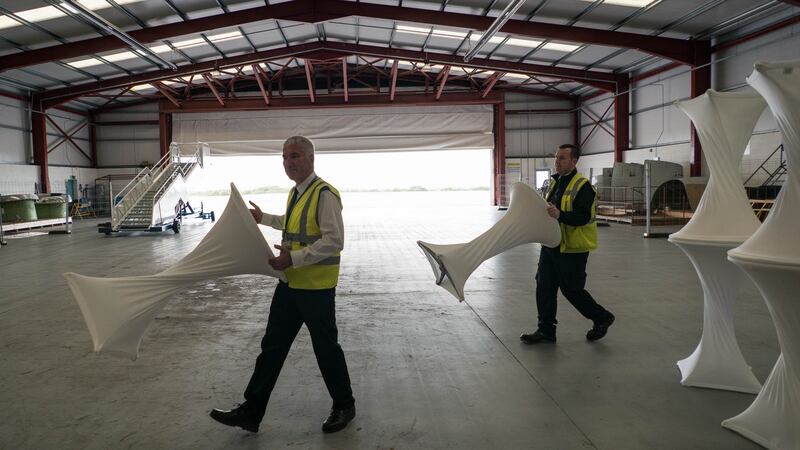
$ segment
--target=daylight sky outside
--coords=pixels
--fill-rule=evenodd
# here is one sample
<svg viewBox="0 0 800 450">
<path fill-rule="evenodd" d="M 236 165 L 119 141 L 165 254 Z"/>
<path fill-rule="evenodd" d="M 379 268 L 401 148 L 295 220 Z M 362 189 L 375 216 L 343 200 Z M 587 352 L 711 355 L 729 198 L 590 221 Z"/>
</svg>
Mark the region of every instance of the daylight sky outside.
<svg viewBox="0 0 800 450">
<path fill-rule="evenodd" d="M 315 154 L 315 172 L 340 190 L 380 190 L 420 186 L 429 189 L 489 187 L 491 182 L 491 150 L 450 150 L 444 151 L 341 154 Z M 226 189 L 231 181 L 243 190 L 272 186 L 290 187 L 294 184 L 286 177 L 280 155 L 261 156 L 220 157 L 212 158 L 212 164 L 192 177 L 192 189 L 200 191 L 207 190 Z"/>
</svg>

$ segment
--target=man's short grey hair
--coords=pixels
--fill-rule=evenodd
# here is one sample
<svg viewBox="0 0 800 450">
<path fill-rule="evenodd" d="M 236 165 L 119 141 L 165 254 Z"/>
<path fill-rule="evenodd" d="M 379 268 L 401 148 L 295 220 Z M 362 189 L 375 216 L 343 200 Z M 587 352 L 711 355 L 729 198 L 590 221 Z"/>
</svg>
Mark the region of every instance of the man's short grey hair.
<svg viewBox="0 0 800 450">
<path fill-rule="evenodd" d="M 289 137 L 284 143 L 283 146 L 285 148 L 290 145 L 294 145 L 299 147 L 303 151 L 307 154 L 313 155 L 315 151 L 314 145 L 312 141 L 304 136 L 297 135 Z"/>
</svg>

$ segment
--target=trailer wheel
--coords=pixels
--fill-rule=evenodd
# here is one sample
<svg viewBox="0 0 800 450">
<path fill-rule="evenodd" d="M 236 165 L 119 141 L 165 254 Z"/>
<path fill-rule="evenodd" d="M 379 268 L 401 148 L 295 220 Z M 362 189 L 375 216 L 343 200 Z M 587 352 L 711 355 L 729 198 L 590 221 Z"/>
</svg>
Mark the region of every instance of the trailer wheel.
<svg viewBox="0 0 800 450">
<path fill-rule="evenodd" d="M 180 232 L 180 222 L 177 220 L 175 220 L 172 225 L 172 228 L 174 232 L 176 234 Z"/>
</svg>

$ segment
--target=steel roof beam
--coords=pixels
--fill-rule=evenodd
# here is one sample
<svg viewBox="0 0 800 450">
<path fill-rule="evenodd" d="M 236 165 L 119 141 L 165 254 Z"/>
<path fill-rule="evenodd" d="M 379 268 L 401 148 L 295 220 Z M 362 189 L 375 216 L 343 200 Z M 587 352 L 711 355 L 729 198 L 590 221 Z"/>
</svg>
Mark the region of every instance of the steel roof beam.
<svg viewBox="0 0 800 450">
<path fill-rule="evenodd" d="M 505 73 L 500 72 L 496 72 L 487 79 L 482 88 L 481 98 L 485 98 L 497 82 Z"/>
<path fill-rule="evenodd" d="M 445 66 L 442 70 L 439 75 L 440 83 L 436 92 L 435 99 L 439 100 L 443 92 L 445 84 L 446 84 L 451 67 L 452 66 Z"/>
<path fill-rule="evenodd" d="M 270 102 L 269 97 L 267 93 L 262 80 L 262 75 L 267 79 L 267 74 L 262 74 L 262 68 L 257 64 L 253 64 L 252 67 L 254 72 L 254 76 L 266 105 L 269 106 Z"/>
<path fill-rule="evenodd" d="M 390 93 L 390 102 L 394 101 L 396 93 L 396 86 L 398 71 L 398 61 L 394 59 L 391 70 Z"/>
<path fill-rule="evenodd" d="M 349 78 L 348 79 L 347 61 L 347 57 L 343 57 L 341 61 L 342 63 L 343 83 L 344 100 L 346 104 L 349 100 L 348 84 Z"/>
<path fill-rule="evenodd" d="M 132 49 L 134 53 L 158 67 L 164 67 L 174 69 L 178 67 L 161 57 L 149 48 L 112 24 L 97 14 L 93 11 L 75 0 L 60 0 L 66 3 L 74 9 L 78 11 L 78 15 L 90 22 L 93 25 L 113 35 L 125 43 Z M 50 4 L 58 7 L 60 2 L 53 0 L 45 0 Z"/>
<path fill-rule="evenodd" d="M 180 102 L 176 99 L 174 97 L 169 91 L 162 83 L 158 82 L 154 82 L 150 84 L 156 88 L 159 92 L 178 108 L 182 107 L 181 106 Z"/>
<path fill-rule="evenodd" d="M 525 37 L 542 38 L 639 50 L 646 53 L 681 62 L 690 65 L 694 63 L 692 52 L 693 42 L 681 39 L 660 37 L 626 32 L 600 30 L 589 28 L 519 20 L 509 20 L 499 31 Z M 494 22 L 493 18 L 470 14 L 457 13 L 338 0 L 314 0 L 315 13 L 322 16 L 337 14 L 341 16 L 355 16 L 376 18 L 388 20 L 396 20 L 479 30 L 485 30 Z"/>
<path fill-rule="evenodd" d="M 188 16 L 181 10 L 170 0 L 165 0 L 169 7 L 180 17 L 183 22 L 189 20 Z M 205 33 L 200 33 L 201 37 L 205 43 L 205 44 L 209 46 L 222 57 L 226 56 L 206 35 Z M 226 13 L 227 11 L 222 10 Z"/>
<path fill-rule="evenodd" d="M 312 73 L 312 68 L 310 59 L 304 59 L 304 66 L 306 79 L 308 87 L 308 92 L 311 104 L 315 104 L 315 86 L 314 77 Z"/>
<path fill-rule="evenodd" d="M 107 79 L 97 82 L 88 83 L 34 94 L 40 96 L 48 108 L 71 100 L 87 94 L 123 88 L 139 84 L 143 84 L 231 67 L 252 64 L 271 59 L 281 59 L 312 52 L 323 47 L 321 43 L 315 42 L 308 44 L 304 44 L 296 46 L 276 49 L 221 59 L 207 61 L 195 64 L 182 66 L 176 71 L 165 69 L 147 72 L 131 76 L 125 76 Z"/>
<path fill-rule="evenodd" d="M 35 94 L 49 107 L 61 104 L 87 94 L 111 90 L 173 78 L 244 65 L 254 64 L 268 60 L 300 56 L 310 59 L 331 59 L 344 56 L 356 55 L 407 60 L 490 70 L 548 76 L 587 84 L 597 88 L 612 92 L 616 89 L 617 74 L 595 71 L 587 71 L 506 61 L 488 60 L 476 58 L 465 64 L 461 58 L 454 55 L 413 51 L 335 42 L 313 42 L 311 43 L 264 51 L 182 66 L 176 71 L 165 69 L 142 73 L 131 76 L 124 76 L 47 91 Z"/>
<path fill-rule="evenodd" d="M 394 101 L 390 101 L 389 94 L 351 95 L 346 104 L 341 96 L 329 96 L 317 97 L 313 104 L 308 97 L 272 98 L 269 109 L 293 109 L 315 107 L 369 107 L 392 106 L 416 106 L 420 105 L 491 104 L 501 103 L 503 99 L 502 93 L 492 92 L 486 98 L 481 98 L 480 92 L 464 93 L 446 93 L 437 101 L 434 93 L 421 94 L 423 93 L 406 94 L 397 92 Z M 165 100 L 160 101 L 159 107 L 162 113 L 179 112 L 208 112 L 219 111 L 220 107 L 215 99 L 195 99 L 182 102 L 180 108 Z M 242 97 L 228 100 L 225 109 L 231 111 L 254 110 L 263 110 L 267 108 L 259 95 L 255 97 Z"/>
<path fill-rule="evenodd" d="M 284 18 L 292 20 L 297 15 L 305 15 L 312 4 L 312 0 L 293 0 L 288 2 L 267 6 L 253 8 L 194 19 L 136 30 L 128 32 L 131 37 L 142 43 L 150 43 L 173 37 L 191 34 L 248 23 L 266 20 L 273 18 Z M 0 56 L 0 70 L 6 70 L 58 60 L 100 53 L 108 51 L 127 48 L 126 44 L 114 36 L 103 36 L 24 52 Z"/>
<path fill-rule="evenodd" d="M 225 103 L 219 93 L 217 89 L 214 85 L 214 81 L 212 77 L 206 73 L 200 74 L 204 80 L 214 96 L 220 104 L 220 105 L 224 107 Z"/>
<path fill-rule="evenodd" d="M 342 17 L 353 16 L 406 21 L 479 30 L 484 30 L 492 24 L 493 18 L 476 15 L 338 0 L 292 0 L 287 2 L 242 10 L 131 31 L 127 34 L 143 44 L 168 38 L 271 19 L 281 19 L 316 23 Z M 694 64 L 693 49 L 695 44 L 691 41 L 632 33 L 518 20 L 509 20 L 500 31 L 520 36 L 633 49 L 690 65 Z M 0 67 L 4 70 L 58 60 L 100 53 L 127 47 L 115 36 L 104 36 L 0 57 Z"/>
<path fill-rule="evenodd" d="M 499 71 L 548 76 L 570 80 L 591 85 L 600 89 L 611 91 L 615 89 L 616 75 L 605 72 L 580 70 L 525 63 L 519 63 L 508 61 L 473 58 L 466 64 L 461 57 L 455 55 L 399 49 L 390 49 L 382 47 L 359 45 L 337 42 L 325 42 L 324 47 L 328 50 L 365 56 L 374 56 L 445 65 L 449 65 Z"/>
</svg>

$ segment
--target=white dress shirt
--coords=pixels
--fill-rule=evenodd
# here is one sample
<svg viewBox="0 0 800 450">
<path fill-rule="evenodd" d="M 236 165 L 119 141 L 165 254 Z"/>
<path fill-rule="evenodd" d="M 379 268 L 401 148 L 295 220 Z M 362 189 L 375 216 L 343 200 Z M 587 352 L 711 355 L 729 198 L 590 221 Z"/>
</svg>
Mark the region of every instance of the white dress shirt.
<svg viewBox="0 0 800 450">
<path fill-rule="evenodd" d="M 342 206 L 340 200 L 330 190 L 324 190 L 320 195 L 317 219 L 321 233 L 321 238 L 312 244 L 290 252 L 293 266 L 298 267 L 311 265 L 324 259 L 336 255 L 343 249 L 344 239 L 344 229 L 342 215 Z M 263 213 L 261 223 L 278 230 L 283 230 L 284 215 L 275 215 Z M 295 186 L 298 198 L 303 194 L 317 176 L 312 172 L 305 180 Z"/>
</svg>

